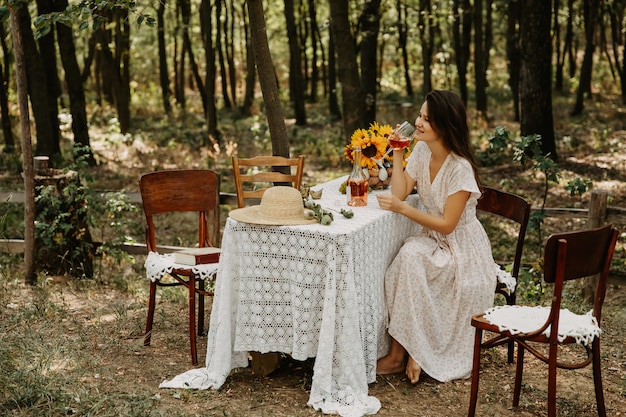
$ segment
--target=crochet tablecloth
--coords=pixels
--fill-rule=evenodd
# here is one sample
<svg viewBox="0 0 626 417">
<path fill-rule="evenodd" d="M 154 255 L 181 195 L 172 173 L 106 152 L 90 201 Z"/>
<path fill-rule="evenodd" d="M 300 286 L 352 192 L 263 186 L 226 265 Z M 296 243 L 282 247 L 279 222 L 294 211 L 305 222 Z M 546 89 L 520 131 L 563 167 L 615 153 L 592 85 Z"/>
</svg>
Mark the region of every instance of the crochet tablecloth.
<svg viewBox="0 0 626 417">
<path fill-rule="evenodd" d="M 311 188 L 315 190 L 323 189 L 322 199 L 315 201 L 323 207 L 335 211 L 332 225 L 265 226 L 242 223 L 229 218 L 224 229 L 208 338 L 206 367 L 189 371 L 162 383 L 161 387 L 202 388 L 220 388 L 233 368 L 248 366 L 248 351 L 289 353 L 296 361 L 316 357 L 308 404 L 319 410 L 351 417 L 377 413 L 380 408 L 380 400 L 368 395 L 368 384 L 376 381 L 376 360 L 387 352 L 388 346 L 384 320 L 384 274 L 406 237 L 416 233 L 418 226 L 404 216 L 380 209 L 375 194 L 389 192 L 385 190 L 370 193 L 367 207 L 351 208 L 355 216 L 349 220 L 338 213 L 343 208 L 348 208 L 345 196 L 338 191 L 344 177 Z M 419 204 L 418 196 L 412 195 L 406 200 L 415 207 Z"/>
</svg>

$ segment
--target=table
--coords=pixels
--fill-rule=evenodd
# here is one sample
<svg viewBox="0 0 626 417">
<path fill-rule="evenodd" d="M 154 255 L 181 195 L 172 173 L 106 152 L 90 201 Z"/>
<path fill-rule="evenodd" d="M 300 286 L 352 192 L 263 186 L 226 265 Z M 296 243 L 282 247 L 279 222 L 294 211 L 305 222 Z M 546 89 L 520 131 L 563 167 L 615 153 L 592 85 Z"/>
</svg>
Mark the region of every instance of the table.
<svg viewBox="0 0 626 417">
<path fill-rule="evenodd" d="M 338 211 L 346 207 L 346 196 L 338 191 L 346 176 L 311 188 L 315 190 L 323 189 L 322 199 L 315 201 L 323 207 L 336 211 L 331 225 L 270 226 L 246 224 L 227 218 L 222 240 L 222 249 L 210 322 L 205 368 L 193 369 L 162 383 L 159 387 L 204 389 L 221 387 L 232 369 L 248 366 L 248 351 L 289 353 L 296 361 L 315 357 L 309 405 L 325 413 L 335 413 L 345 416 L 360 416 L 377 413 L 381 406 L 378 399 L 368 395 L 368 384 L 376 381 L 376 359 L 387 353 L 389 340 L 385 329 L 384 274 L 406 237 L 416 234 L 419 226 L 402 215 L 380 209 L 375 195 L 389 190 L 375 191 L 369 195 L 368 206 L 353 208 L 354 218 L 346 219 Z M 420 201 L 415 194 L 406 199 L 412 205 L 417 206 Z"/>
</svg>

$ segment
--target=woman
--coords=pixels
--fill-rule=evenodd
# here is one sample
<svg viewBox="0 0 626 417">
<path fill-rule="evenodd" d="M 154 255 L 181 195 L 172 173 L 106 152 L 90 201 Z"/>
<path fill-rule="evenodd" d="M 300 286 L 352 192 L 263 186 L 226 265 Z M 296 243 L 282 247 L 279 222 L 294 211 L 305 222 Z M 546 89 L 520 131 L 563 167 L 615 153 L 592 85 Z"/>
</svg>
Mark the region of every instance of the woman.
<svg viewBox="0 0 626 417">
<path fill-rule="evenodd" d="M 472 365 L 473 333 L 470 321 L 471 316 L 492 306 L 496 279 L 489 240 L 476 215 L 477 200 L 481 194 L 470 140 L 465 108 L 460 98 L 454 92 L 435 90 L 427 95 L 415 123 L 417 143 L 403 172 L 402 164 L 394 164 L 390 194 L 378 195 L 378 201 L 381 208 L 400 213 L 421 225 L 421 231 L 415 236 L 407 239 L 385 274 L 385 293 L 388 317 L 388 332 L 391 337 L 390 353 L 377 361 L 377 373 L 382 375 L 405 372 L 412 384 L 418 382 L 422 370 L 435 379 L 443 382 L 470 376 Z M 414 208 L 404 202 L 405 197 L 416 187 L 423 205 L 422 209 Z M 403 150 L 394 149 L 394 160 L 402 160 Z"/>
</svg>

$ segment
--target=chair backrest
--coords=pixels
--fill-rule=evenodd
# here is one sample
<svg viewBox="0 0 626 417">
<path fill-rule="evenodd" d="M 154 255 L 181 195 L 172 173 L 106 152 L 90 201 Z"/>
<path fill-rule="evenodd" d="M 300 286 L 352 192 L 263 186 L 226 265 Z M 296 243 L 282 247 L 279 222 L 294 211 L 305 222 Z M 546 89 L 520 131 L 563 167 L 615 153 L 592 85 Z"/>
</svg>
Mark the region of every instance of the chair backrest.
<svg viewBox="0 0 626 417">
<path fill-rule="evenodd" d="M 238 205 L 240 208 L 245 206 L 245 200 L 250 199 L 260 199 L 265 190 L 275 185 L 288 185 L 300 189 L 303 175 L 304 165 L 304 156 L 300 156 L 296 158 L 287 158 L 279 156 L 259 156 L 251 158 L 240 158 L 233 156 L 232 162 Z"/>
<path fill-rule="evenodd" d="M 154 216 L 165 213 L 186 212 L 198 212 L 198 243 L 200 247 L 219 245 L 219 211 L 220 176 L 214 171 L 205 169 L 193 169 L 191 170 L 163 170 L 142 175 L 140 179 L 140 189 L 146 221 L 146 243 L 149 251 L 156 251 L 156 244 Z"/>
<path fill-rule="evenodd" d="M 511 275 L 516 278 L 518 277 L 520 268 L 524 242 L 530 216 L 530 211 L 531 205 L 524 199 L 517 195 L 498 190 L 488 187 L 482 187 L 482 195 L 477 204 L 477 209 L 503 217 L 519 224 L 519 228 Z"/>
<path fill-rule="evenodd" d="M 546 242 L 544 256 L 544 281 L 548 283 L 554 283 L 553 305 L 556 300 L 560 306 L 561 293 L 564 281 L 593 276 L 599 274 L 594 297 L 594 317 L 600 322 L 601 310 L 606 290 L 606 284 L 619 232 L 611 224 L 598 228 L 551 235 Z"/>
</svg>

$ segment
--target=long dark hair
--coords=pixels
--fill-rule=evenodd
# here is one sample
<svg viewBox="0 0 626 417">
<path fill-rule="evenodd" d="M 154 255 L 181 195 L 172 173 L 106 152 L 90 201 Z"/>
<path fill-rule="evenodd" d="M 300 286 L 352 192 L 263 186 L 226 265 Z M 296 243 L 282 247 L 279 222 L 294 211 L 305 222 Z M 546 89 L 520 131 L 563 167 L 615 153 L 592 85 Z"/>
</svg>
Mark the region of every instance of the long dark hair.
<svg viewBox="0 0 626 417">
<path fill-rule="evenodd" d="M 466 111 L 465 107 L 461 99 L 456 93 L 446 90 L 433 90 L 427 94 L 425 99 L 427 104 L 429 121 L 433 128 L 443 139 L 446 146 L 453 152 L 469 161 L 473 169 L 475 178 L 480 186 L 475 155 L 471 144 Z"/>
</svg>

